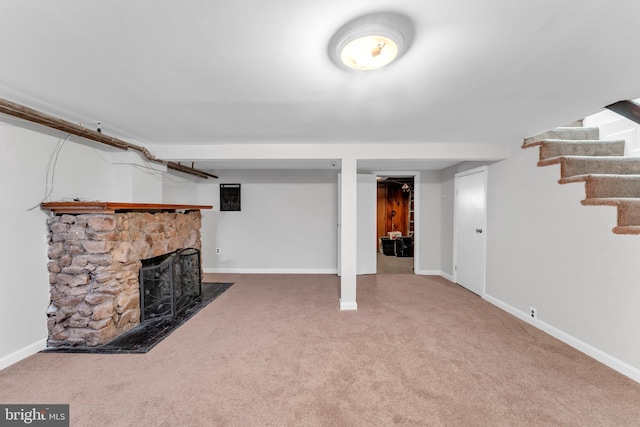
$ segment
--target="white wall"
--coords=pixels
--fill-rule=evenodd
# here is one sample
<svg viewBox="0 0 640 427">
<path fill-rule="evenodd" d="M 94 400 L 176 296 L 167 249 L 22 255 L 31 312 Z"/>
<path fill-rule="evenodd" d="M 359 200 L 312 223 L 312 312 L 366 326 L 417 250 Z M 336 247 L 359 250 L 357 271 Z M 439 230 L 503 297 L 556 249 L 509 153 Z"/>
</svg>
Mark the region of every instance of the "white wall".
<svg viewBox="0 0 640 427">
<path fill-rule="evenodd" d="M 4 242 L 0 258 L 0 369 L 43 348 L 47 337 L 46 322 L 46 310 L 49 303 L 49 287 L 47 265 L 47 214 L 38 207 L 45 197 L 45 183 L 51 192 L 49 200 L 54 201 L 78 199 L 84 200 L 131 201 L 133 186 L 150 193 L 161 194 L 161 183 L 155 179 L 147 182 L 147 174 L 139 185 L 135 184 L 131 166 L 122 164 L 121 150 L 114 155 L 110 148 L 72 137 L 59 150 L 56 162 L 54 151 L 58 142 L 63 142 L 67 135 L 7 120 L 6 124 L 0 121 L 0 156 L 2 163 L 0 174 L 2 181 L 0 197 L 3 202 L 0 217 L 4 226 L 3 234 Z M 47 179 L 47 168 L 50 161 L 49 174 Z"/>
<path fill-rule="evenodd" d="M 538 149 L 523 150 L 515 143 L 511 157 L 488 167 L 488 210 L 486 298 L 526 320 L 530 305 L 537 309 L 538 319 L 534 324 L 640 382 L 640 309 L 640 264 L 637 257 L 640 252 L 640 237 L 615 235 L 611 230 L 616 224 L 616 212 L 614 207 L 586 207 L 579 203 L 585 196 L 584 184 L 558 185 L 559 166 L 536 168 Z"/>
<path fill-rule="evenodd" d="M 206 272 L 282 272 L 335 273 L 337 268 L 337 172 L 324 170 L 229 170 L 218 172 L 219 178 L 211 188 L 211 193 L 215 195 L 214 211 L 203 211 L 202 241 L 203 245 L 203 267 Z M 222 183 L 241 183 L 241 212 L 219 212 L 218 186 Z M 215 248 L 221 248 L 219 256 L 215 252 Z"/>
<path fill-rule="evenodd" d="M 38 208 L 27 212 L 28 209 L 38 204 L 44 193 L 45 171 L 51 149 L 55 146 L 56 140 L 46 136 L 31 135 L 29 141 L 25 137 L 25 131 L 0 123 L 0 155 L 2 159 L 0 196 L 3 202 L 0 212 L 3 226 L 4 244 L 0 246 L 0 272 L 2 279 L 0 283 L 0 369 L 16 360 L 5 359 L 9 355 L 33 345 L 43 348 L 46 336 L 46 310 L 49 300 L 49 288 L 47 268 L 46 224 L 47 215 Z M 16 359 L 23 356 L 15 354 Z"/>
<path fill-rule="evenodd" d="M 217 206 L 219 203 L 218 187 L 219 181 L 214 178 L 210 178 L 206 179 L 181 173 L 171 173 L 163 175 L 163 203 L 170 204 L 189 204 L 209 206 Z"/>
<path fill-rule="evenodd" d="M 415 274 L 441 274 L 441 180 L 441 175 L 440 171 L 433 171 L 429 170 L 420 172 L 420 191 L 419 200 L 420 206 L 418 212 L 419 217 L 416 218 L 418 225 L 417 231 L 420 235 L 418 240 L 419 244 L 419 250 L 417 251 L 419 258 L 419 269 Z"/>
<path fill-rule="evenodd" d="M 121 193 L 121 197 L 125 197 L 124 201 L 131 201 L 137 203 L 163 203 L 163 178 L 167 169 L 165 165 L 155 162 L 151 162 L 146 159 L 136 151 L 126 151 L 116 150 L 111 153 L 110 163 L 117 172 L 114 184 L 114 189 Z M 110 199 L 114 201 L 119 200 Z"/>
<path fill-rule="evenodd" d="M 214 205 L 214 211 L 203 211 L 203 268 L 208 272 L 307 272 L 334 273 L 337 267 L 337 179 L 335 171 L 255 170 L 219 171 L 220 180 L 197 184 L 190 190 L 202 195 L 188 202 Z M 440 274 L 441 185 L 440 171 L 420 171 L 420 207 L 419 211 L 420 255 L 418 274 Z M 242 183 L 242 212 L 219 212 L 218 183 Z M 184 190 L 179 185 L 174 188 L 173 193 L 182 195 Z M 221 255 L 214 254 L 217 247 L 221 248 Z M 174 199 L 166 201 L 167 189 L 165 189 L 165 202 L 174 203 Z"/>
</svg>

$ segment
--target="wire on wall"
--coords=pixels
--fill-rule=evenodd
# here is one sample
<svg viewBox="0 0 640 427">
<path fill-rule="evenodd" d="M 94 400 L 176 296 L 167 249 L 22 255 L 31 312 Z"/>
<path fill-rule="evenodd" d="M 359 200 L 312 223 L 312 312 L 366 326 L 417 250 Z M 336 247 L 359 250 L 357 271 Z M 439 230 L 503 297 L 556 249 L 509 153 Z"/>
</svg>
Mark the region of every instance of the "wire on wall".
<svg viewBox="0 0 640 427">
<path fill-rule="evenodd" d="M 71 136 L 69 133 L 64 140 L 61 138 L 58 140 L 49 158 L 46 170 L 44 194 L 42 200 L 32 207 L 26 210 L 29 211 L 39 207 L 41 203 L 47 202 L 53 192 L 54 187 L 55 173 L 56 167 L 58 160 L 59 155 L 62 149 Z"/>
<path fill-rule="evenodd" d="M 164 172 L 154 168 L 151 162 L 144 158 L 141 158 L 144 163 L 144 165 L 132 162 L 116 162 L 106 159 L 102 154 L 100 150 L 94 148 L 93 150 L 100 158 L 105 163 L 112 166 L 131 166 L 144 173 L 153 176 L 157 181 L 164 182 L 168 181 L 174 183 L 178 187 L 195 181 L 196 177 L 174 178 Z"/>
<path fill-rule="evenodd" d="M 195 177 L 182 179 L 180 178 L 173 178 L 152 166 L 151 162 L 143 158 L 144 165 L 132 162 L 113 162 L 105 159 L 100 150 L 93 148 L 93 150 L 103 162 L 109 165 L 124 166 L 130 166 L 135 168 L 143 173 L 153 176 L 157 180 L 161 182 L 168 181 L 174 183 L 174 189 L 194 181 Z M 48 161 L 46 169 L 44 194 L 40 202 L 26 211 L 30 211 L 38 208 L 41 204 L 49 201 L 54 188 L 56 169 L 59 156 L 63 148 L 73 134 L 68 134 L 64 139 L 60 138 L 52 151 Z M 70 197 L 63 197 L 61 201 L 95 201 L 90 198 Z"/>
</svg>

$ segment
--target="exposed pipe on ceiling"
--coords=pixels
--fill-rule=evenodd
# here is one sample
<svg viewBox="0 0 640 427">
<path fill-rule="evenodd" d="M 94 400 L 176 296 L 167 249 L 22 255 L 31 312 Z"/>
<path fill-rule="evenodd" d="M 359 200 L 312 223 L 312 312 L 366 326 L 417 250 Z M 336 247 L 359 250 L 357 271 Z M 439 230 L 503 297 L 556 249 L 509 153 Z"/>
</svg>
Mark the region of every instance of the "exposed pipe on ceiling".
<svg viewBox="0 0 640 427">
<path fill-rule="evenodd" d="M 94 131 L 73 123 L 63 120 L 24 106 L 0 98 L 0 113 L 19 118 L 34 123 L 74 135 L 100 143 L 124 150 L 133 150 L 138 152 L 144 156 L 148 160 L 165 165 L 169 169 L 193 175 L 206 179 L 210 177 L 215 178 L 219 178 L 217 176 L 194 168 L 185 166 L 177 163 L 156 158 L 146 148 L 126 142 L 117 138 L 106 135 L 100 131 Z"/>
</svg>

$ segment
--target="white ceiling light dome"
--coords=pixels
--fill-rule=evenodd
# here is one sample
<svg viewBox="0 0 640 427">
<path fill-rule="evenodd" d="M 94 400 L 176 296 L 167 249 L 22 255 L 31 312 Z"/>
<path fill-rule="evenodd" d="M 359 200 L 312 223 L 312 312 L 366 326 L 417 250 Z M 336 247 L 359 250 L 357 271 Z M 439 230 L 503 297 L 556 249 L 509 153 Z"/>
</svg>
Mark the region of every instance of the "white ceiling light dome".
<svg viewBox="0 0 640 427">
<path fill-rule="evenodd" d="M 329 45 L 329 55 L 334 62 L 342 68 L 365 71 L 378 69 L 400 58 L 407 50 L 413 39 L 413 27 L 410 19 L 403 15 L 391 12 L 381 12 L 363 16 L 350 21 L 339 29 L 331 39 Z"/>
</svg>

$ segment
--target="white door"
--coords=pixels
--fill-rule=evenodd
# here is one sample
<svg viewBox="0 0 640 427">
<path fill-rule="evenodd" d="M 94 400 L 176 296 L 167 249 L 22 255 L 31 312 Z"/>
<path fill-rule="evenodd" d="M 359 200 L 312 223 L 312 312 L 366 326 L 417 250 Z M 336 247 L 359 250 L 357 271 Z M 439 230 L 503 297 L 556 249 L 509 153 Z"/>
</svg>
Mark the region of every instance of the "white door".
<svg viewBox="0 0 640 427">
<path fill-rule="evenodd" d="M 454 181 L 455 185 L 455 203 L 454 207 L 455 225 L 455 231 L 454 278 L 456 283 L 479 295 L 484 293 L 486 234 L 486 168 L 480 168 L 464 173 L 456 174 Z"/>
<path fill-rule="evenodd" d="M 357 224 L 356 275 L 371 274 L 376 274 L 377 270 L 376 249 L 376 209 L 377 185 L 376 176 L 372 174 L 357 174 Z M 338 173 L 338 222 L 337 226 L 338 240 L 338 276 L 341 276 L 341 239 L 340 226 L 341 207 L 340 202 L 342 173 Z"/>
</svg>

